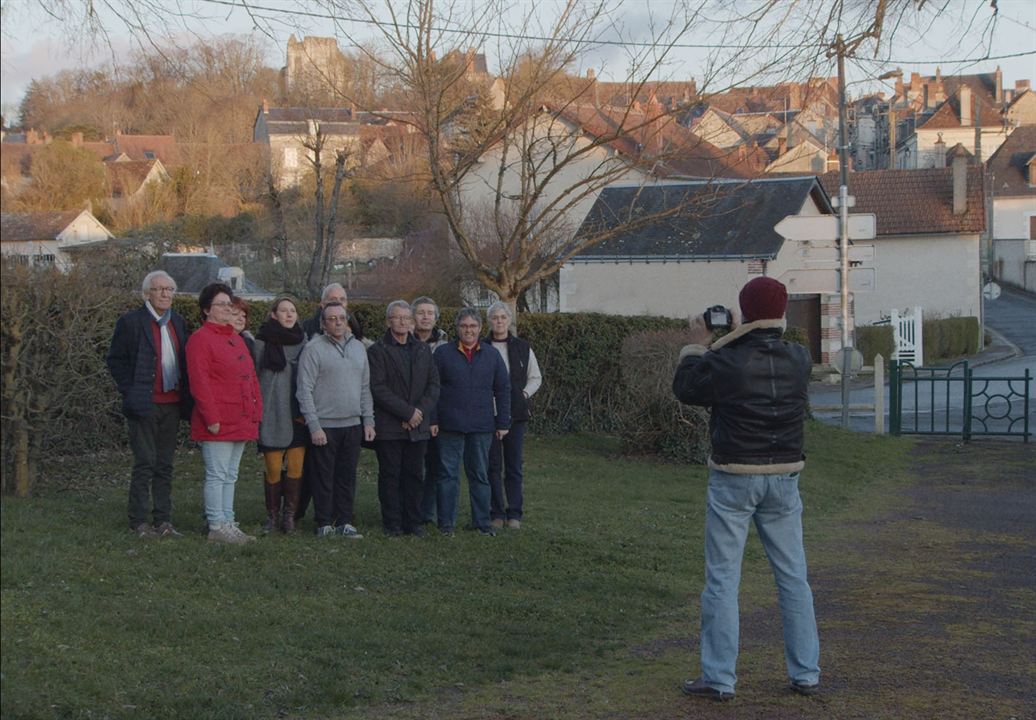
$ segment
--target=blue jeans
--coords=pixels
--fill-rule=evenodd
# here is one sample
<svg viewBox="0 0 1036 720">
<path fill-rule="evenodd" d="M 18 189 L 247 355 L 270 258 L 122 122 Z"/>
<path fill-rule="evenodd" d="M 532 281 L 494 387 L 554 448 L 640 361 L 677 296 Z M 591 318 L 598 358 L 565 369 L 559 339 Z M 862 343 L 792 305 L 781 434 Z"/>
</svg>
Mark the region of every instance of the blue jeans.
<svg viewBox="0 0 1036 720">
<path fill-rule="evenodd" d="M 205 441 L 200 442 L 205 469 L 203 488 L 205 515 L 210 526 L 234 522 L 234 496 L 239 466 L 245 444 L 244 441 L 232 442 Z"/>
<path fill-rule="evenodd" d="M 813 685 L 819 681 L 819 642 L 802 538 L 802 505 L 798 490 L 798 472 L 787 475 L 737 475 L 710 469 L 706 522 L 706 583 L 701 598 L 701 679 L 714 689 L 734 692 L 739 638 L 739 616 L 738 595 L 743 554 L 750 522 L 754 522 L 773 572 L 778 590 L 788 676 L 794 682 Z"/>
<path fill-rule="evenodd" d="M 475 528 L 489 528 L 491 524 L 490 515 L 490 503 L 491 493 L 487 472 L 489 449 L 493 433 L 460 433 L 440 431 L 437 439 L 440 463 L 437 477 L 438 525 L 442 530 L 455 528 L 458 502 L 460 465 L 462 457 L 468 484 L 472 522 Z"/>
</svg>

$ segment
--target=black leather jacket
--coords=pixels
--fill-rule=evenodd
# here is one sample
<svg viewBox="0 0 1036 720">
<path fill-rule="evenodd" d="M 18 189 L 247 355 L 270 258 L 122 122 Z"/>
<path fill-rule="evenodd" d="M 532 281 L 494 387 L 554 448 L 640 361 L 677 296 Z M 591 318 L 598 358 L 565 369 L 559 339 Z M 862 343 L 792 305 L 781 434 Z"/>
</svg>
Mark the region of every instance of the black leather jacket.
<svg viewBox="0 0 1036 720">
<path fill-rule="evenodd" d="M 803 422 L 806 415 L 811 361 L 808 351 L 802 345 L 782 340 L 783 321 L 769 320 L 746 324 L 714 343 L 710 350 L 697 345 L 685 348 L 673 382 L 674 393 L 681 402 L 711 408 L 712 467 L 739 474 L 791 472 L 801 469 L 803 461 Z"/>
</svg>

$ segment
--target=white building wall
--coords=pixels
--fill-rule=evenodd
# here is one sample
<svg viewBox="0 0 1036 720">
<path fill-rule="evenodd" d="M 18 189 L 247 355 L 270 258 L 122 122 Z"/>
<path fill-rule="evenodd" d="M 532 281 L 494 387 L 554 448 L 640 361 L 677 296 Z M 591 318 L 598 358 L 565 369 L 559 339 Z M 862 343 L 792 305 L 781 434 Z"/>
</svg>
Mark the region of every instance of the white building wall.
<svg viewBox="0 0 1036 720">
<path fill-rule="evenodd" d="M 995 270 L 997 279 L 1004 283 L 1016 286 L 1031 292 L 1036 292 L 1036 240 L 1010 239 L 994 239 Z"/>
<path fill-rule="evenodd" d="M 565 312 L 597 312 L 619 315 L 652 315 L 676 318 L 686 318 L 717 303 L 736 308 L 739 290 L 750 279 L 748 262 L 631 262 L 620 261 L 613 263 L 569 263 L 560 270 L 560 311 Z"/>
<path fill-rule="evenodd" d="M 1029 239 L 1029 217 L 1036 215 L 1036 196 L 998 198 L 994 196 L 993 203 L 993 220 L 992 233 L 994 238 L 1001 239 Z"/>
<path fill-rule="evenodd" d="M 916 132 L 916 145 L 912 148 L 908 167 L 915 169 L 925 169 L 945 166 L 940 164 L 935 145 L 941 134 L 947 153 L 960 142 L 969 152 L 975 153 L 975 126 L 957 128 L 950 128 L 937 131 L 933 130 L 924 130 Z M 1003 127 L 987 128 L 983 127 L 981 135 L 981 161 L 986 161 L 1005 141 L 1008 134 Z"/>
<path fill-rule="evenodd" d="M 926 317 L 980 316 L 980 250 L 978 234 L 945 237 L 921 236 L 882 237 L 874 241 L 875 292 L 854 294 L 855 316 L 858 325 L 871 324 L 887 316 L 892 308 L 904 309 L 916 306 L 922 307 Z"/>
</svg>

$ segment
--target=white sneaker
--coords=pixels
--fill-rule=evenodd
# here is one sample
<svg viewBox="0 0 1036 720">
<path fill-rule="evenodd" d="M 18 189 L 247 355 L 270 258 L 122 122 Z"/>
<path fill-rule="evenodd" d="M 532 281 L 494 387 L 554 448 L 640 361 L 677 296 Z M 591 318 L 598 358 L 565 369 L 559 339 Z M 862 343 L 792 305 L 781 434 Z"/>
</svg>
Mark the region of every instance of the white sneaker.
<svg viewBox="0 0 1036 720">
<path fill-rule="evenodd" d="M 241 530 L 237 522 L 233 522 L 225 525 L 233 535 L 241 539 L 243 543 L 255 542 L 257 539 L 256 537 L 245 533 Z"/>
<path fill-rule="evenodd" d="M 336 533 L 347 539 L 358 540 L 363 538 L 362 534 L 359 534 L 355 527 L 350 524 L 346 524 L 338 527 L 335 530 Z"/>
<path fill-rule="evenodd" d="M 230 523 L 222 524 L 210 524 L 207 536 L 207 542 L 236 545 L 245 544 L 247 541 L 235 534 Z"/>
</svg>

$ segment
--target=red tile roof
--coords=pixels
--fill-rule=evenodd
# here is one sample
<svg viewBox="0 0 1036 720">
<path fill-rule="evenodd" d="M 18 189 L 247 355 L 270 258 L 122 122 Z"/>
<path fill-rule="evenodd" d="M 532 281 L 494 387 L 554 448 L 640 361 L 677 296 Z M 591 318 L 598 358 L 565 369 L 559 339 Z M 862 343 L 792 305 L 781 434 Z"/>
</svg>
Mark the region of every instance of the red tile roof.
<svg viewBox="0 0 1036 720">
<path fill-rule="evenodd" d="M 665 112 L 660 106 L 646 112 L 636 112 L 618 108 L 598 108 L 591 106 L 571 106 L 562 110 L 559 115 L 592 137 L 603 138 L 614 135 L 606 144 L 621 154 L 631 158 L 658 158 L 661 165 L 655 169 L 662 174 L 701 177 L 745 178 L 752 174 L 749 165 L 751 160 L 736 150 L 725 151 L 707 142 L 687 128 L 677 123 L 671 115 L 651 120 Z"/>
<path fill-rule="evenodd" d="M 960 120 L 960 97 L 959 92 L 946 100 L 918 129 L 932 130 L 958 128 L 962 127 Z M 989 100 L 983 98 L 979 104 L 981 119 L 981 125 L 985 128 L 993 128 L 1000 127 L 1003 123 L 1003 119 L 1000 113 L 991 105 Z M 975 115 L 973 103 L 971 126 L 979 124 L 978 119 Z"/>
<path fill-rule="evenodd" d="M 1036 183 L 1036 178 L 1028 174 L 1034 169 L 1031 164 L 1036 154 L 1036 126 L 1022 126 L 1015 129 L 1001 146 L 988 160 L 987 167 L 991 177 L 993 198 L 1007 196 L 1036 196 L 1036 186 L 1029 183 Z"/>
<path fill-rule="evenodd" d="M 117 134 L 115 138 L 115 154 L 124 153 L 132 160 L 141 160 L 160 159 L 166 166 L 179 163 L 179 156 L 175 139 L 172 135 L 133 135 Z M 149 152 L 153 157 L 148 157 Z"/>
<path fill-rule="evenodd" d="M 0 213 L 0 241 L 7 242 L 21 242 L 45 240 L 55 240 L 57 236 L 83 212 L 82 210 L 59 212 L 11 213 Z"/>
<path fill-rule="evenodd" d="M 953 171 L 950 167 L 918 170 L 880 170 L 848 173 L 849 192 L 857 199 L 852 213 L 875 213 L 878 236 L 927 234 L 982 233 L 986 225 L 982 166 L 969 166 L 967 170 L 966 211 L 959 215 L 953 215 Z M 831 197 L 837 197 L 840 182 L 838 173 L 831 172 L 820 177 L 821 183 Z"/>
</svg>

